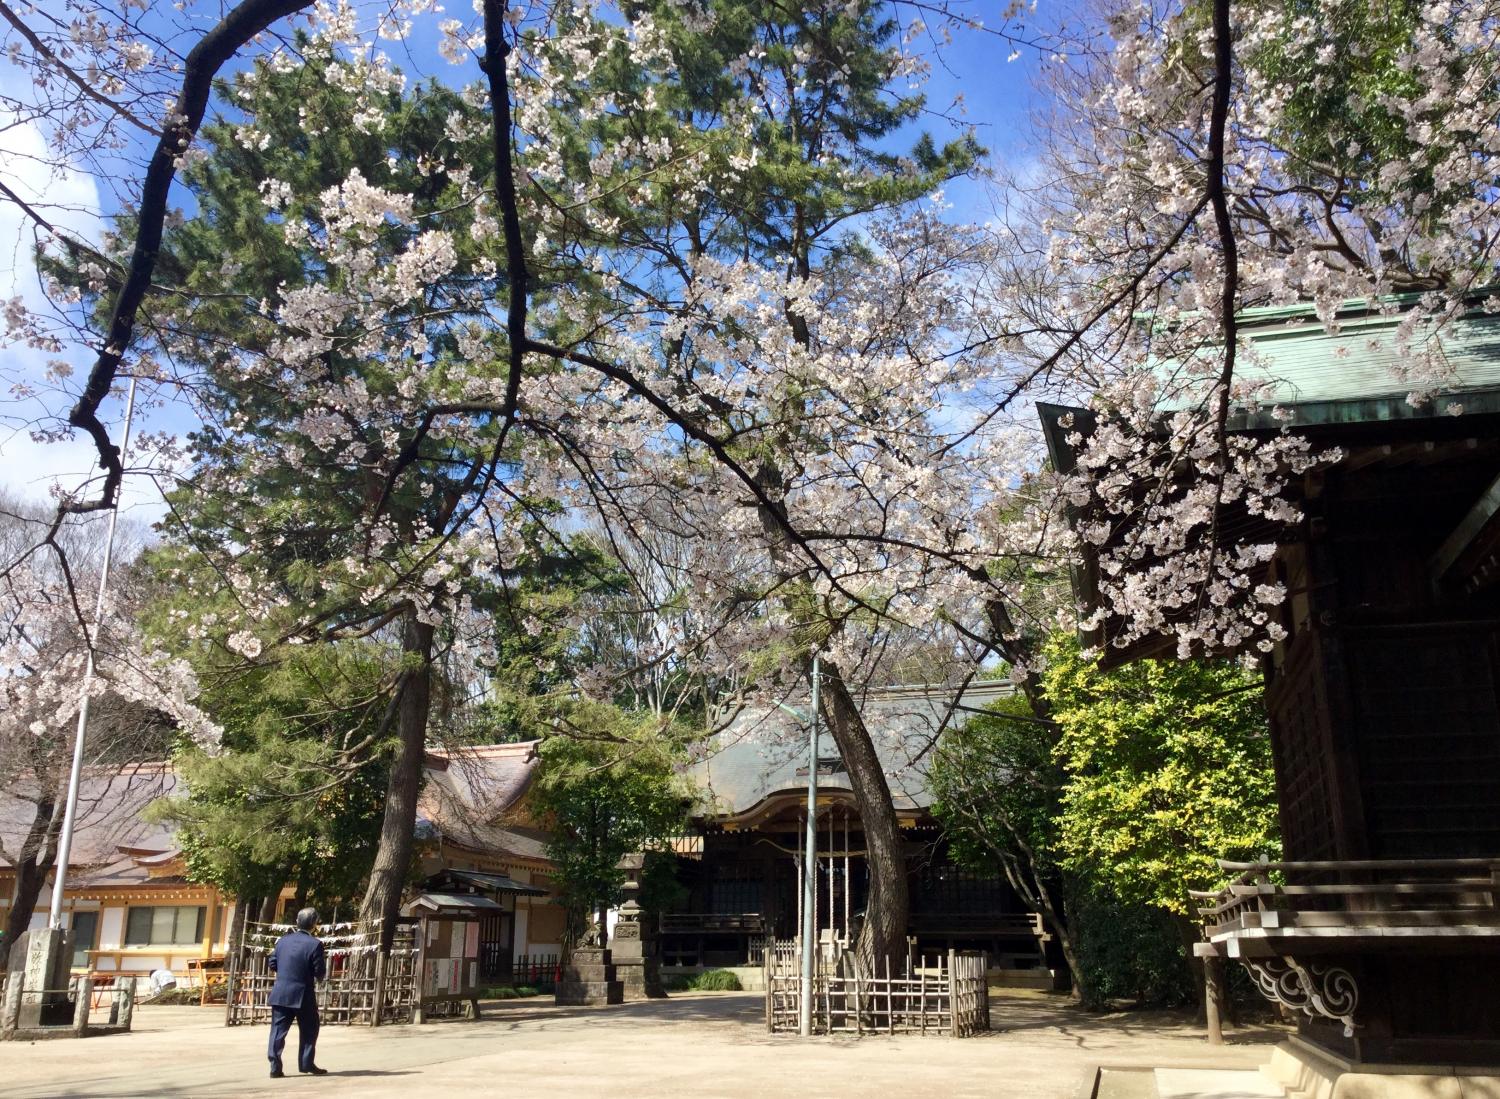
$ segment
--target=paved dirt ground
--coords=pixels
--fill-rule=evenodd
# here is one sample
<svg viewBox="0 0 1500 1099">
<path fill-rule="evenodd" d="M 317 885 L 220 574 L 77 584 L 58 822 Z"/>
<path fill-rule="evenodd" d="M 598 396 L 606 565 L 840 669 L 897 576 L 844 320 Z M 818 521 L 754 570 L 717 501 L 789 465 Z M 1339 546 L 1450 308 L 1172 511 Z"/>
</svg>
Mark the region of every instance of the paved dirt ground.
<svg viewBox="0 0 1500 1099">
<path fill-rule="evenodd" d="M 556 1008 L 548 998 L 488 1004 L 481 1022 L 445 1021 L 421 1027 L 324 1028 L 317 1059 L 331 1075 L 268 1080 L 264 1027 L 224 1028 L 220 1010 L 179 1007 L 140 1007 L 134 1034 L 0 1045 L 0 1095 L 20 1097 L 221 1096 L 346 1096 L 436 1099 L 447 1096 L 691 1096 L 706 1099 L 872 1096 L 893 1099 L 1076 1099 L 1099 1066 L 1250 1069 L 1267 1061 L 1282 1032 L 1269 1028 L 1240 1031 L 1222 1048 L 1209 1047 L 1197 1030 L 1172 1017 L 1148 1013 L 1090 1015 L 1052 997 L 1005 996 L 992 1002 L 992 1033 L 966 1040 L 916 1036 L 802 1040 L 765 1033 L 760 993 L 700 993 L 608 1008 Z"/>
</svg>

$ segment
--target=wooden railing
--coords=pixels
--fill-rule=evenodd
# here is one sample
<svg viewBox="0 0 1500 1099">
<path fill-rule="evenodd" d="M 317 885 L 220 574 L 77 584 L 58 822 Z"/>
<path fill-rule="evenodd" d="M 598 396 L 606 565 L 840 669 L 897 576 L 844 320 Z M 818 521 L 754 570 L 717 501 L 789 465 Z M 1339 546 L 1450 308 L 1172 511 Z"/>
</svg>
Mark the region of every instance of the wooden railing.
<svg viewBox="0 0 1500 1099">
<path fill-rule="evenodd" d="M 762 933 L 765 929 L 765 919 L 760 913 L 671 913 L 660 916 L 660 931 L 665 932 L 687 932 L 708 933 L 735 932 Z"/>
<path fill-rule="evenodd" d="M 1032 938 L 1045 942 L 1048 937 L 1039 913 L 1002 913 L 994 914 L 970 913 L 914 912 L 910 917 L 913 928 L 918 931 L 939 928 L 953 932 L 964 932 L 1010 938 Z"/>
<path fill-rule="evenodd" d="M 1500 859 L 1464 858 L 1337 861 L 1292 861 L 1220 862 L 1221 868 L 1234 876 L 1217 891 L 1195 893 L 1208 942 L 1237 939 L 1245 949 L 1253 939 L 1314 939 L 1420 937 L 1449 938 L 1500 935 L 1500 909 L 1495 902 L 1500 890 Z"/>
<path fill-rule="evenodd" d="M 914 1033 L 967 1037 L 990 1027 L 986 955 L 949 953 L 908 957 L 900 969 L 893 970 L 888 960 L 878 972 L 864 975 L 848 964 L 834 968 L 820 966 L 812 981 L 812 1025 L 815 1033 L 879 1034 Z M 795 1033 L 799 1031 L 802 985 L 794 944 L 778 942 L 775 949 L 767 951 L 765 968 L 767 1029 L 773 1033 Z"/>
<path fill-rule="evenodd" d="M 1347 967 L 1341 959 L 1371 949 L 1394 949 L 1439 941 L 1457 947 L 1485 938 L 1500 938 L 1500 859 L 1460 858 L 1339 861 L 1293 861 L 1219 862 L 1222 869 L 1233 876 L 1218 890 L 1193 893 L 1204 921 L 1204 942 L 1195 945 L 1195 954 L 1203 959 L 1211 1037 L 1217 1032 L 1218 968 L 1225 957 L 1242 961 L 1265 998 L 1290 1009 L 1339 1023 L 1350 1038 L 1361 1024 L 1358 967 Z"/>
</svg>

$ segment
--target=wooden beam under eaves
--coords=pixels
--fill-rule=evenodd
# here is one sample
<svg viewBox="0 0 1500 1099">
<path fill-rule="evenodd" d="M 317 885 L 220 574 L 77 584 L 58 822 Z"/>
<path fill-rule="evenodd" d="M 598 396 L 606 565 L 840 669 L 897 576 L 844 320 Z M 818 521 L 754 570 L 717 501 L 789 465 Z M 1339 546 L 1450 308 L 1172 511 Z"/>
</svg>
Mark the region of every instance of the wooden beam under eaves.
<svg viewBox="0 0 1500 1099">
<path fill-rule="evenodd" d="M 1444 584 L 1486 534 L 1495 534 L 1500 513 L 1500 476 L 1496 476 L 1428 561 L 1430 579 L 1437 584 Z"/>
</svg>

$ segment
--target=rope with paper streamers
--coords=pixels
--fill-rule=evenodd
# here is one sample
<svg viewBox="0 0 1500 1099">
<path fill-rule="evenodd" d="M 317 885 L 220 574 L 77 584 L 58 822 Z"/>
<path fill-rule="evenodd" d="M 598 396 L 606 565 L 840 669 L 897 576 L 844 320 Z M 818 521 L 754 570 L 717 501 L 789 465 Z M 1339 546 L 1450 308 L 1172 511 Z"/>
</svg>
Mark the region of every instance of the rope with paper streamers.
<svg viewBox="0 0 1500 1099">
<path fill-rule="evenodd" d="M 379 949 L 381 920 L 370 923 L 356 922 L 337 923 L 319 929 L 318 937 L 324 944 L 326 956 L 331 959 L 365 953 Z M 244 948 L 253 953 L 269 953 L 278 939 L 296 929 L 295 924 L 257 923 L 246 923 L 243 941 Z"/>
</svg>

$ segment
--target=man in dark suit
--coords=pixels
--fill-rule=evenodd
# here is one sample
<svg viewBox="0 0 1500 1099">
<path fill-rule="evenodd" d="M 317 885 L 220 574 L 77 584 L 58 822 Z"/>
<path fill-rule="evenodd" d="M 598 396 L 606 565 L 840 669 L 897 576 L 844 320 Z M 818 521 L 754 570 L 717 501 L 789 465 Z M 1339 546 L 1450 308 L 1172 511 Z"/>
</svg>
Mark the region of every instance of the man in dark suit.
<svg viewBox="0 0 1500 1099">
<path fill-rule="evenodd" d="M 269 998 L 272 1013 L 268 1051 L 271 1078 L 283 1078 L 282 1051 L 293 1020 L 297 1020 L 299 1035 L 298 1065 L 300 1073 L 322 1075 L 328 1071 L 315 1065 L 315 1046 L 320 1025 L 315 993 L 315 981 L 326 978 L 325 946 L 312 934 L 319 916 L 314 908 L 304 908 L 296 916 L 296 929 L 278 939 L 269 959 L 269 968 L 276 976 Z"/>
</svg>

